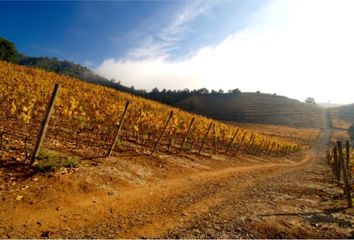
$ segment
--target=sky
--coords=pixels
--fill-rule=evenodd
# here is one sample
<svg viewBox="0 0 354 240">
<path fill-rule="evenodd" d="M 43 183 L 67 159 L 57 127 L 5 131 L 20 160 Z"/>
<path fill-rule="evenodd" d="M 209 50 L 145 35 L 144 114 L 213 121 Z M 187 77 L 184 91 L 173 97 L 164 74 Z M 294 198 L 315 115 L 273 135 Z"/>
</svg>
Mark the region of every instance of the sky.
<svg viewBox="0 0 354 240">
<path fill-rule="evenodd" d="M 199 1 L 195 0 L 175 1 L 85 1 L 47 2 L 43 1 L 31 2 L 0 2 L 0 35 L 14 42 L 20 52 L 33 56 L 49 56 L 72 61 L 86 66 L 103 76 L 136 88 L 150 90 L 156 87 L 160 89 L 191 89 L 202 88 L 227 90 L 238 88 L 245 92 L 258 91 L 286 96 L 304 101 L 307 97 L 314 97 L 317 102 L 353 103 L 354 71 L 354 1 L 350 0 L 217 0 Z"/>
</svg>

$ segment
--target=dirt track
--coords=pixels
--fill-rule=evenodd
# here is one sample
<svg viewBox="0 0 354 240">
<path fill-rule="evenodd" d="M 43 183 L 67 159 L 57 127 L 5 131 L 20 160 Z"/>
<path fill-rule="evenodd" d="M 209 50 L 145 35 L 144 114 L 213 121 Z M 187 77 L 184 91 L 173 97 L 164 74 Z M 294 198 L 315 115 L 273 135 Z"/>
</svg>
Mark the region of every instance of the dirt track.
<svg viewBox="0 0 354 240">
<path fill-rule="evenodd" d="M 330 137 L 330 130 L 324 130 L 313 148 L 303 155 L 281 160 L 251 159 L 244 157 L 237 160 L 216 156 L 204 159 L 186 159 L 168 156 L 157 159 L 132 158 L 122 157 L 101 161 L 100 165 L 81 167 L 78 172 L 59 173 L 20 180 L 15 187 L 7 187 L 1 192 L 0 237 L 14 237 L 129 238 L 133 237 L 204 238 L 263 238 L 308 237 L 319 238 L 352 237 L 353 233 L 351 229 L 354 223 L 354 211 L 343 209 L 345 202 L 340 190 L 331 182 L 329 170 L 325 163 L 324 157 L 326 146 Z M 18 201 L 13 198 L 21 193 L 24 200 Z M 130 172 L 118 170 L 130 168 Z"/>
</svg>

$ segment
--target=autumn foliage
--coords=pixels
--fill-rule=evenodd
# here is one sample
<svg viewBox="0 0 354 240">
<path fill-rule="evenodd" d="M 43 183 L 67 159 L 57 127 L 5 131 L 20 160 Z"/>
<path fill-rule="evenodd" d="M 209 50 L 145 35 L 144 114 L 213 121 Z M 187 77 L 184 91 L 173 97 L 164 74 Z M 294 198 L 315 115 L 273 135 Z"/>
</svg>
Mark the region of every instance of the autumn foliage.
<svg viewBox="0 0 354 240">
<path fill-rule="evenodd" d="M 37 69 L 15 65 L 10 63 L 0 61 L 0 126 L 8 132 L 15 130 L 21 135 L 29 136 L 34 140 L 43 117 L 55 83 L 59 83 L 61 86 L 53 115 L 51 119 L 48 137 L 55 147 L 54 141 L 64 143 L 80 142 L 81 146 L 95 148 L 95 152 L 100 151 L 105 152 L 114 138 L 114 133 L 124 108 L 126 101 L 130 101 L 130 105 L 124 122 L 121 140 L 133 142 L 138 145 L 148 148 L 152 146 L 160 134 L 169 114 L 173 110 L 174 114 L 165 134 L 163 145 L 169 145 L 169 151 L 180 144 L 188 128 L 191 118 L 195 116 L 195 122 L 188 140 L 188 146 L 198 148 L 205 133 L 212 120 L 201 116 L 192 114 L 178 109 L 102 86 L 87 83 L 83 81 L 66 76 L 47 72 Z M 248 130 L 240 129 L 234 141 L 235 146 L 241 143 L 243 133 L 247 132 L 243 142 L 242 151 L 254 154 L 258 151 L 250 151 L 249 145 L 254 149 L 264 149 L 263 153 L 269 152 L 275 154 L 286 154 L 299 150 L 298 146 L 290 142 L 264 136 Z M 215 127 L 206 138 L 209 148 L 216 148 L 220 152 L 224 153 L 236 130 L 234 126 L 220 122 L 214 121 Z"/>
</svg>

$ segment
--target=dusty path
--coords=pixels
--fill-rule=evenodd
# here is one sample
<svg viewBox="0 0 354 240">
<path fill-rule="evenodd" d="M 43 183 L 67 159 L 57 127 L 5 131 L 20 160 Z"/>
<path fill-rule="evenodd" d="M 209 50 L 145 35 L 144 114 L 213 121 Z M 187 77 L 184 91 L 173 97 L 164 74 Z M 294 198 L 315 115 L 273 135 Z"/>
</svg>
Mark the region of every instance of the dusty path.
<svg viewBox="0 0 354 240">
<path fill-rule="evenodd" d="M 345 203 L 342 192 L 332 181 L 324 157 L 325 147 L 331 134 L 331 130 L 325 129 L 315 145 L 311 150 L 304 161 L 299 164 L 289 164 L 286 170 L 276 170 L 265 178 L 258 178 L 253 185 L 249 186 L 248 191 L 244 192 L 236 192 L 236 188 L 232 189 L 227 193 L 224 201 L 211 209 L 206 213 L 190 222 L 182 228 L 170 230 L 164 237 L 178 238 L 353 238 L 354 210 L 345 208 Z"/>
<path fill-rule="evenodd" d="M 342 191 L 334 184 L 325 161 L 326 146 L 329 142 L 332 130 L 325 128 L 316 142 L 302 162 L 289 164 L 275 169 L 266 176 L 254 175 L 254 182 L 248 178 L 249 185 L 241 189 L 235 184 L 236 179 L 230 179 L 229 190 L 223 193 L 224 200 L 217 205 L 209 208 L 208 212 L 202 214 L 180 228 L 171 230 L 161 236 L 171 238 L 353 238 L 354 209 L 346 209 Z"/>
<path fill-rule="evenodd" d="M 47 182 L 53 186 L 44 193 L 24 197 L 32 200 L 13 206 L 3 207 L 3 214 L 0 213 L 0 237 L 27 237 L 116 238 L 151 237 L 226 238 L 251 237 L 263 238 L 280 237 L 351 237 L 351 228 L 354 222 L 353 213 L 340 207 L 346 206 L 340 192 L 330 181 L 328 169 L 324 162 L 324 153 L 332 131 L 325 128 L 312 149 L 299 160 L 291 159 L 265 161 L 261 159 L 251 160 L 245 163 L 234 162 L 228 167 L 201 169 L 202 163 L 191 162 L 197 170 L 183 172 L 184 167 L 175 167 L 175 177 L 162 177 L 147 181 L 137 186 L 110 186 L 109 192 L 93 189 L 90 184 L 83 185 L 82 181 L 77 180 L 79 187 L 68 191 L 65 184 L 75 184 L 74 175 L 64 180 L 60 178 Z"/>
<path fill-rule="evenodd" d="M 182 228 L 195 218 L 204 213 L 208 213 L 210 208 L 218 206 L 226 200 L 232 199 L 233 201 L 237 201 L 238 197 L 247 192 L 255 185 L 263 181 L 267 181 L 270 177 L 289 172 L 294 168 L 310 164 L 309 157 L 305 161 L 293 164 L 276 164 L 258 165 L 246 167 L 238 167 L 192 175 L 185 178 L 170 180 L 154 186 L 123 194 L 122 198 L 126 200 L 125 204 L 130 205 L 127 211 L 120 211 L 117 215 L 113 216 L 107 221 L 94 227 L 90 226 L 77 231 L 71 232 L 63 236 L 83 236 L 87 237 L 91 236 L 100 237 L 156 237 L 163 236 L 169 230 L 177 228 Z M 57 236 L 62 236 L 62 232 Z"/>
</svg>

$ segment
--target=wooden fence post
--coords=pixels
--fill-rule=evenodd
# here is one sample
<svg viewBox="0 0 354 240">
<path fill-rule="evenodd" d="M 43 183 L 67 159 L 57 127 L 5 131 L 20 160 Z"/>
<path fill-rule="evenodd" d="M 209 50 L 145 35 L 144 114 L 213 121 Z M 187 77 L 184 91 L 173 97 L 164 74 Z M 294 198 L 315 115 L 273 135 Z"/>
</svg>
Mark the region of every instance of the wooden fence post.
<svg viewBox="0 0 354 240">
<path fill-rule="evenodd" d="M 232 143 L 233 145 L 234 140 L 236 137 L 239 131 L 239 129 L 236 129 L 236 130 L 231 140 L 227 149 L 226 154 L 230 154 L 229 153 L 231 149 Z"/>
<path fill-rule="evenodd" d="M 337 147 L 335 144 L 333 147 L 333 172 L 335 176 L 336 181 L 340 181 L 338 179 L 338 158 Z"/>
<path fill-rule="evenodd" d="M 192 152 L 192 151 L 195 140 L 193 139 L 191 143 L 190 148 L 186 151 L 190 153 Z"/>
<path fill-rule="evenodd" d="M 216 130 L 216 124 L 214 124 L 213 127 L 213 142 L 214 154 L 218 153 L 217 152 L 217 145 Z"/>
<path fill-rule="evenodd" d="M 345 158 L 344 160 L 342 149 L 341 141 L 337 141 L 338 152 L 339 156 L 339 160 L 341 168 L 343 174 L 344 186 L 344 192 L 347 198 L 347 207 L 350 208 L 352 207 L 352 203 L 351 194 L 350 190 L 351 188 L 348 177 L 346 165 Z"/>
<path fill-rule="evenodd" d="M 345 144 L 346 150 L 346 166 L 349 171 L 350 169 L 350 147 L 349 140 L 346 140 Z M 350 172 L 351 174 L 351 171 Z"/>
<path fill-rule="evenodd" d="M 338 183 L 340 182 L 341 178 L 341 165 L 339 155 L 339 151 L 341 151 L 343 150 L 338 148 L 338 143 L 336 147 L 337 152 L 336 167 L 336 174 Z"/>
<path fill-rule="evenodd" d="M 267 155 L 271 155 L 273 149 L 276 143 L 275 142 L 271 142 L 270 146 L 267 152 Z"/>
<path fill-rule="evenodd" d="M 261 154 L 264 153 L 262 154 L 267 154 L 268 150 L 270 146 L 271 142 L 270 140 L 267 140 L 265 144 L 265 148 L 264 146 L 263 151 L 261 148 Z"/>
<path fill-rule="evenodd" d="M 153 154 L 156 150 L 161 140 L 164 135 L 167 128 L 171 120 L 173 115 L 173 111 L 170 112 L 170 113 L 167 121 L 162 132 L 157 141 L 155 144 L 155 145 L 150 155 L 152 156 Z"/>
<path fill-rule="evenodd" d="M 290 147 L 288 146 L 286 146 L 285 151 L 285 155 L 288 155 L 290 151 Z"/>
<path fill-rule="evenodd" d="M 245 152 L 248 154 L 250 149 L 253 145 L 255 138 L 255 134 L 252 134 L 251 137 L 248 142 Z"/>
<path fill-rule="evenodd" d="M 179 151 L 179 153 L 181 153 L 188 138 L 190 134 L 195 118 L 194 117 L 192 118 L 190 123 L 186 134 L 181 145 L 181 147 Z"/>
<path fill-rule="evenodd" d="M 56 83 L 54 87 L 54 89 L 52 93 L 51 98 L 48 105 L 47 110 L 45 117 L 42 122 L 40 131 L 39 136 L 36 143 L 31 161 L 30 162 L 31 166 L 33 164 L 35 160 L 38 156 L 44 137 L 46 132 L 51 115 L 52 114 L 55 103 L 56 97 L 57 97 L 60 86 L 60 85 Z"/>
<path fill-rule="evenodd" d="M 279 143 L 277 143 L 276 146 L 275 150 L 276 152 L 276 156 L 280 156 L 281 147 Z"/>
<path fill-rule="evenodd" d="M 127 101 L 123 112 L 121 117 L 119 125 L 115 136 L 108 153 L 107 152 L 107 157 L 110 157 L 112 153 L 117 141 L 121 130 L 123 125 L 125 116 L 129 105 L 129 101 Z"/>
<path fill-rule="evenodd" d="M 213 124 L 213 122 L 211 122 L 207 130 L 206 134 L 205 134 L 203 139 L 202 142 L 201 146 L 199 150 L 198 154 L 200 154 L 203 148 L 204 144 L 206 140 L 210 130 Z"/>
<path fill-rule="evenodd" d="M 2 127 L 0 130 L 0 152 L 1 152 L 4 140 L 3 141 L 4 135 L 4 131 Z"/>
<path fill-rule="evenodd" d="M 235 154 L 236 157 L 238 153 L 241 148 L 242 145 L 247 134 L 247 132 L 244 132 L 244 133 L 241 139 L 240 144 L 239 144 Z"/>
<path fill-rule="evenodd" d="M 250 146 L 249 147 L 249 154 L 253 155 L 257 147 L 257 143 L 255 142 L 257 142 L 256 137 L 255 135 L 254 138 Z"/>
<path fill-rule="evenodd" d="M 254 154 L 259 156 L 260 155 L 261 155 L 263 144 L 265 141 L 263 138 L 260 144 L 259 144 L 254 153 Z"/>
<path fill-rule="evenodd" d="M 278 143 L 274 142 L 274 145 L 272 149 L 272 153 L 270 153 L 274 156 L 277 156 L 278 154 L 279 147 Z"/>
</svg>

